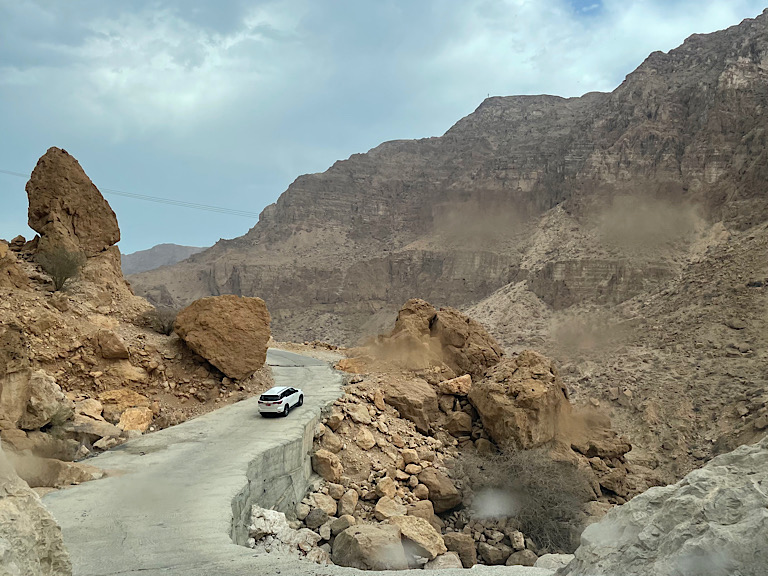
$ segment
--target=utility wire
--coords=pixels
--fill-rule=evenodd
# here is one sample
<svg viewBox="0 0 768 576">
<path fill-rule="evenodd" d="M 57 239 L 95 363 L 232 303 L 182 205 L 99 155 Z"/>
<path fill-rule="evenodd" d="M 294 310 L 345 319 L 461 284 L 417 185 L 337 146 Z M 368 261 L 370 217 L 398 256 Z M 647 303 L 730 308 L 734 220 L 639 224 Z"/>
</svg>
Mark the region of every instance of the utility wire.
<svg viewBox="0 0 768 576">
<path fill-rule="evenodd" d="M 172 199 L 121 191 L 108 188 L 100 188 L 101 192 L 107 194 L 164 204 L 218 213 L 251 218 L 258 218 L 258 214 L 253 212 L 190 202 Z M 24 178 L 28 178 L 27 174 L 0 169 L 0 173 Z"/>
</svg>

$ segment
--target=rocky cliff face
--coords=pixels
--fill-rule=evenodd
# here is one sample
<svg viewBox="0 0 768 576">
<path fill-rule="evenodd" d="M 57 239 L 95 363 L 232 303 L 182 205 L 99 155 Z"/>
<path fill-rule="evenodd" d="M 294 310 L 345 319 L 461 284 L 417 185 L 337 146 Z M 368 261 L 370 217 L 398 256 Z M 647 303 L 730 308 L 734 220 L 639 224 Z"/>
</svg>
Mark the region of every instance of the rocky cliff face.
<svg viewBox="0 0 768 576">
<path fill-rule="evenodd" d="M 277 338 L 351 340 L 376 331 L 405 299 L 418 296 L 441 304 L 466 307 L 512 281 L 526 281 L 530 290 L 555 309 L 586 302 L 615 304 L 652 289 L 676 275 L 690 251 L 693 234 L 720 219 L 736 231 L 766 220 L 768 212 L 760 187 L 768 173 L 764 163 L 768 64 L 768 15 L 763 15 L 716 34 L 693 36 L 671 53 L 654 53 L 611 94 L 591 93 L 571 100 L 552 96 L 491 97 L 441 137 L 385 143 L 365 154 L 356 154 L 321 174 L 300 176 L 245 236 L 220 243 L 176 266 L 130 277 L 135 289 L 157 303 L 182 305 L 198 297 L 226 293 L 264 297 L 272 313 Z M 572 220 L 573 227 L 537 253 L 551 218 Z M 655 250 L 637 250 L 650 242 Z"/>
</svg>

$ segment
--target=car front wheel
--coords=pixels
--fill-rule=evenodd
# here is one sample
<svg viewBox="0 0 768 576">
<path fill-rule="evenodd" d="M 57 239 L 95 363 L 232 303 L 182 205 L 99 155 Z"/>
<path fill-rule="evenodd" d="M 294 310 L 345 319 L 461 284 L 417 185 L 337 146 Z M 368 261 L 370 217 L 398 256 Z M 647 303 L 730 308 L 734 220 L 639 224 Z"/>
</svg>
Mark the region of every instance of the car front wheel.
<svg viewBox="0 0 768 576">
<path fill-rule="evenodd" d="M 303 395 L 300 395 L 297 405 L 298 406 L 302 406 L 303 404 Z"/>
</svg>

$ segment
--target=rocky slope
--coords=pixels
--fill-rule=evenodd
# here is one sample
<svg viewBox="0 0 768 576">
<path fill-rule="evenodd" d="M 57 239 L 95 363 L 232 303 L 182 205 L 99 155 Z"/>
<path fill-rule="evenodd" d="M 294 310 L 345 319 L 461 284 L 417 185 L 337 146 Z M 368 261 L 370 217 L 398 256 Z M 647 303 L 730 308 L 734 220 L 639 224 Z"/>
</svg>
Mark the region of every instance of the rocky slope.
<svg viewBox="0 0 768 576">
<path fill-rule="evenodd" d="M 394 141 L 336 163 L 326 173 L 300 176 L 245 236 L 218 245 L 173 267 L 131 277 L 135 289 L 157 303 L 182 304 L 201 296 L 223 293 L 261 296 L 272 311 L 278 338 L 299 340 L 319 338 L 353 341 L 363 333 L 376 333 L 385 313 L 391 316 L 402 301 L 415 296 L 458 307 L 476 302 L 512 281 L 521 281 L 550 306 L 561 309 L 578 302 L 617 303 L 654 288 L 675 276 L 689 255 L 695 232 L 721 220 L 728 229 L 741 230 L 765 220 L 768 210 L 760 191 L 764 176 L 766 76 L 766 13 L 716 34 L 693 36 L 670 54 L 654 53 L 611 94 L 592 93 L 571 100 L 552 96 L 491 97 L 441 137 L 412 141 Z M 574 221 L 575 230 L 567 230 L 542 253 L 534 251 L 534 238 L 547 234 L 547 212 L 556 207 Z M 560 247 L 580 244 L 580 253 L 562 253 Z"/>
<path fill-rule="evenodd" d="M 202 251 L 206 248 L 179 245 L 175 244 L 165 243 L 154 246 L 149 249 L 121 255 L 121 262 L 123 274 L 127 275 L 152 270 L 164 266 L 175 264 L 187 258 L 192 255 Z"/>
<path fill-rule="evenodd" d="M 613 431 L 605 418 L 586 419 L 570 404 L 557 371 L 550 360 L 530 350 L 505 358 L 493 338 L 475 321 L 450 308 L 438 309 L 416 298 L 403 305 L 393 329 L 367 346 L 352 351 L 336 367 L 352 373 L 344 394 L 316 429 L 312 466 L 322 478 L 285 522 L 266 531 L 265 524 L 274 524 L 267 511 L 253 508 L 250 547 L 278 550 L 280 541 L 295 548 L 294 541 L 304 542 L 298 548 L 316 561 L 331 560 L 337 564 L 365 569 L 444 568 L 476 565 L 533 565 L 539 554 L 574 549 L 574 530 L 658 481 L 652 471 L 628 464 L 624 456 L 632 447 Z M 564 495 L 549 478 L 545 478 L 547 496 L 559 512 L 537 510 L 529 516 L 510 506 L 510 498 L 539 500 L 541 493 L 532 496 L 533 484 L 515 485 L 508 470 L 497 466 L 513 454 L 523 454 L 525 470 L 540 466 L 575 487 L 567 518 L 563 505 L 553 503 Z M 392 355 L 393 350 L 408 347 L 412 355 Z M 549 516 L 556 527 L 541 521 L 542 514 Z"/>
<path fill-rule="evenodd" d="M 51 148 L 39 161 L 26 188 L 30 205 L 30 225 L 41 234 L 27 243 L 21 236 L 8 243 L 0 240 L 0 436 L 8 458 L 22 479 L 34 488 L 63 486 L 100 477 L 102 472 L 79 461 L 90 454 L 116 446 L 132 436 L 165 427 L 263 389 L 271 380 L 264 370 L 249 376 L 263 365 L 263 355 L 269 335 L 268 320 L 263 310 L 261 324 L 248 317 L 248 329 L 259 332 L 261 347 L 251 346 L 241 331 L 238 343 L 258 355 L 246 371 L 246 358 L 238 354 L 239 382 L 233 381 L 183 343 L 177 336 L 157 332 L 149 326 L 155 320 L 153 307 L 132 293 L 120 270 L 120 255 L 114 243 L 120 238 L 115 214 L 74 158 L 59 148 Z M 38 263 L 39 254 L 62 247 L 85 255 L 81 273 L 67 280 L 62 290 L 55 291 L 48 275 Z M 226 310 L 216 314 L 220 325 L 233 325 Z M 184 325 L 187 330 L 195 331 L 194 318 Z M 217 358 L 224 363 L 227 354 L 219 349 Z"/>
<path fill-rule="evenodd" d="M 691 37 L 675 51 L 654 53 L 613 92 L 569 99 L 547 96 L 489 98 L 440 138 L 390 142 L 336 164 L 324 173 L 299 177 L 246 236 L 220 243 L 177 266 L 130 277 L 135 289 L 157 302 L 172 304 L 223 292 L 260 296 L 268 302 L 277 338 L 356 342 L 361 336 L 379 333 L 401 302 L 416 297 L 464 309 L 488 328 L 509 353 L 534 348 L 552 357 L 563 367 L 562 376 L 574 400 L 608 409 L 616 425 L 635 445 L 630 457 L 636 464 L 664 470 L 668 482 L 676 480 L 708 459 L 756 436 L 765 426 L 767 340 L 759 327 L 765 320 L 767 265 L 764 257 L 768 208 L 764 195 L 768 85 L 768 12 L 724 31 Z"/>
</svg>

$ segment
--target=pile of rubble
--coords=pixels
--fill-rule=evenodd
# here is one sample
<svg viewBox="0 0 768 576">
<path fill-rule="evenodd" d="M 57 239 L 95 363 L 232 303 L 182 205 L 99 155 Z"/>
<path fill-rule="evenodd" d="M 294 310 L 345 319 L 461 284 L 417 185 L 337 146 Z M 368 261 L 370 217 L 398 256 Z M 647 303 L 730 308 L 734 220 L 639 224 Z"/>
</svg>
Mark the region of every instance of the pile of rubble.
<svg viewBox="0 0 768 576">
<path fill-rule="evenodd" d="M 314 471 L 322 478 L 290 516 L 292 529 L 313 531 L 317 551 L 313 557 L 360 569 L 381 569 L 470 567 L 478 563 L 490 565 L 533 565 L 540 554 L 559 551 L 544 549 L 524 534 L 513 512 L 500 506 L 490 513 L 480 505 L 460 462 L 464 454 L 492 456 L 501 450 L 546 448 L 552 459 L 573 462 L 586 479 L 588 504 L 584 508 L 585 523 L 597 519 L 614 504 L 620 503 L 655 482 L 653 471 L 633 469 L 623 457 L 632 447 L 610 429 L 610 423 L 596 414 L 584 414 L 574 409 L 552 361 L 531 350 L 506 358 L 481 325 L 451 309 L 436 310 L 423 300 L 411 300 L 401 310 L 394 331 L 357 350 L 336 365 L 351 374 L 344 394 L 315 430 Z M 263 546 L 263 541 L 254 536 L 253 546 Z"/>
</svg>

